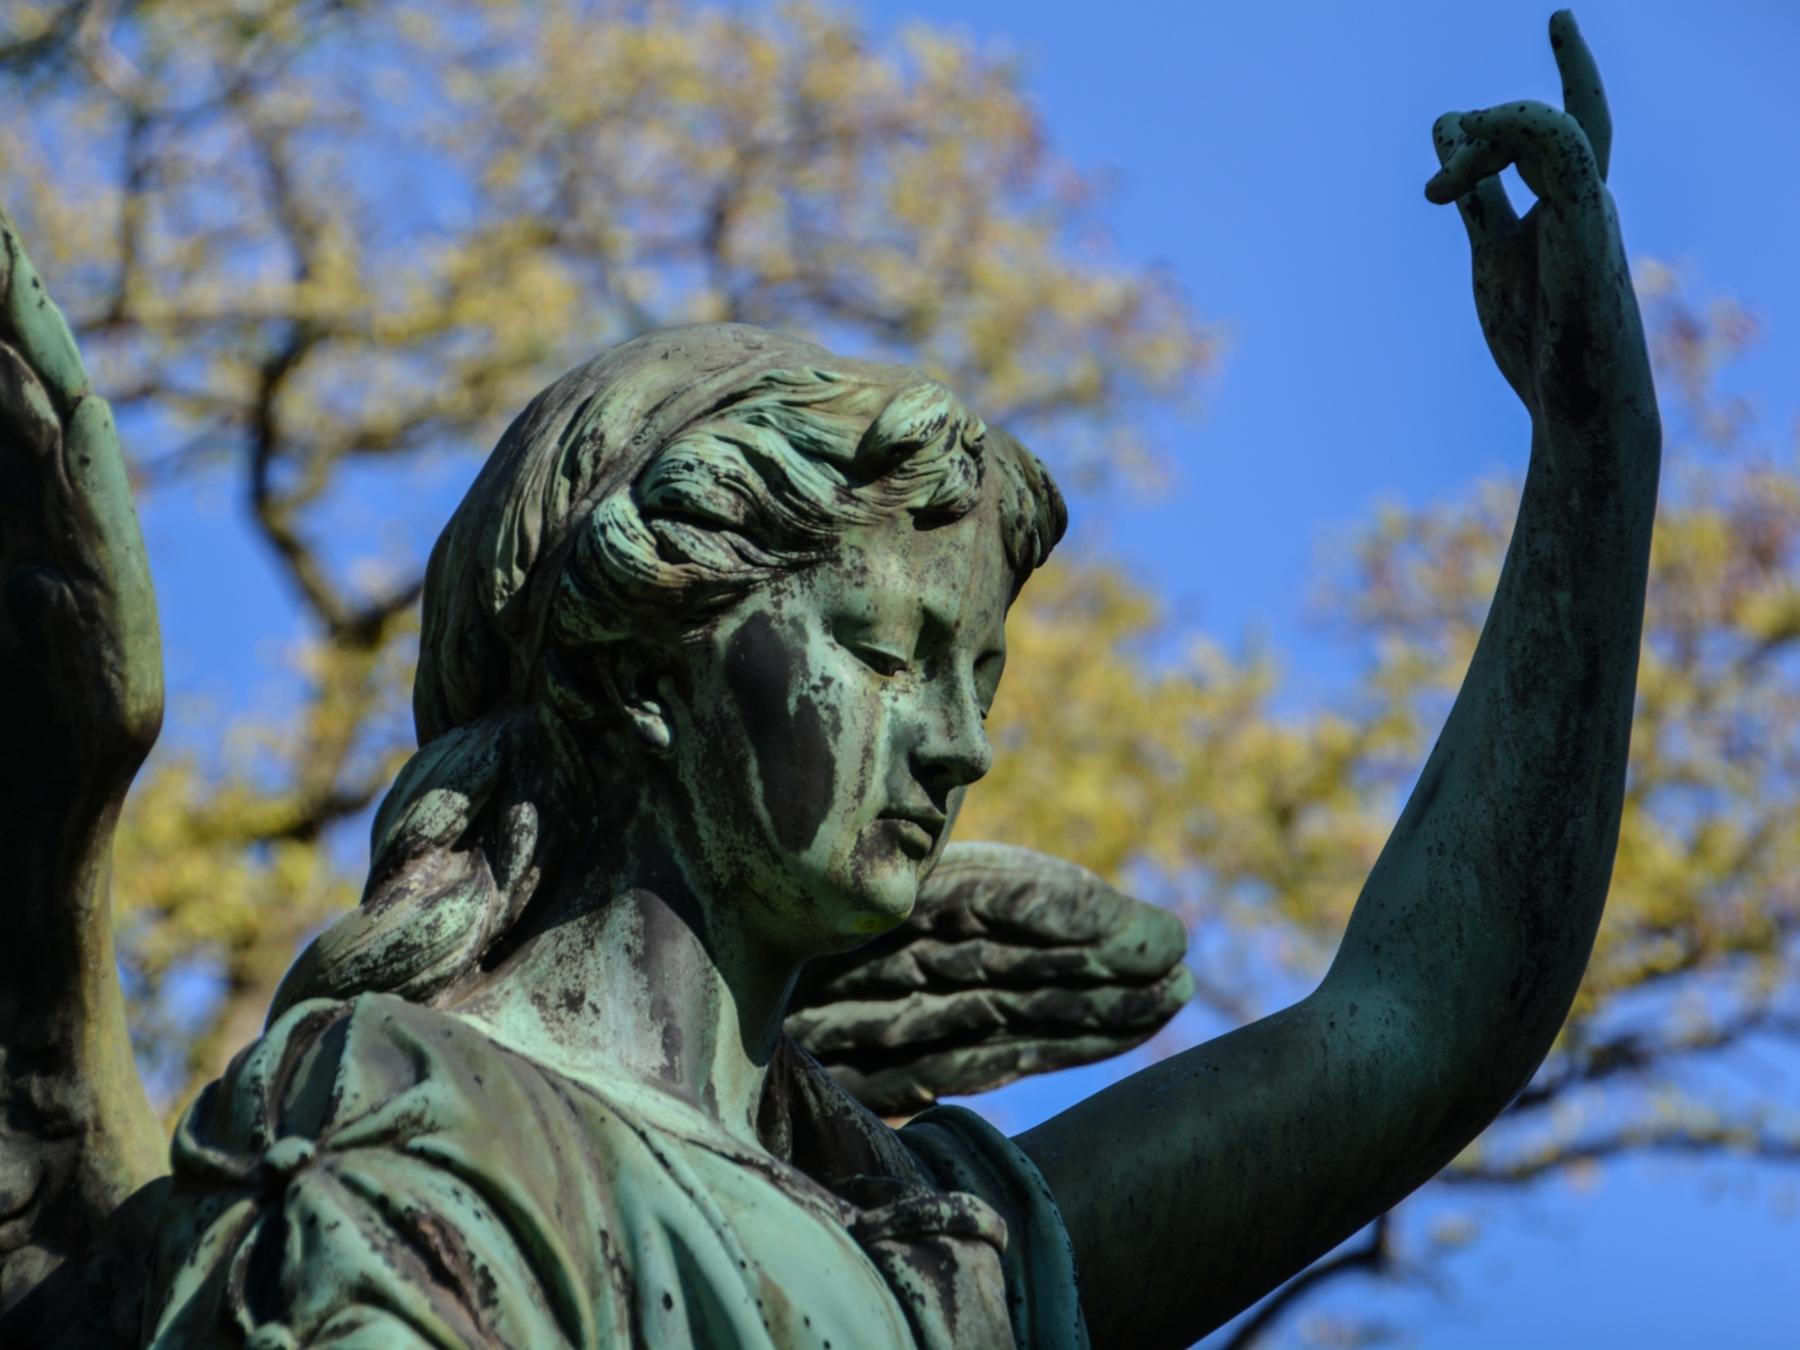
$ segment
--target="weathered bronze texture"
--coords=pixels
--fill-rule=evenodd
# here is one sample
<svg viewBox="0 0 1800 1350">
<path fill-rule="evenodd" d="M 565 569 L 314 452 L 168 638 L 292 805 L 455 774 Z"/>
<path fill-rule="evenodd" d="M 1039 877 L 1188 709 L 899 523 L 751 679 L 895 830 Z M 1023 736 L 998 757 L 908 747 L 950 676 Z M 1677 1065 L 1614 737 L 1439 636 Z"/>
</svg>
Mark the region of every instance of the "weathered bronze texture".
<svg viewBox="0 0 1800 1350">
<path fill-rule="evenodd" d="M 510 427 L 432 552 L 414 708 L 420 746 L 377 813 L 365 897 L 295 961 L 259 1038 L 182 1118 L 168 1159 L 132 1064 L 111 950 L 108 863 L 118 805 L 161 724 L 160 651 L 147 569 L 111 419 L 9 225 L 0 316 L 0 675 L 0 820 L 12 877 L 12 939 L 0 949 L 0 1314 L 8 1344 L 852 1347 L 1182 1345 L 1233 1314 L 1430 1177 L 1528 1081 L 1568 1011 L 1598 923 L 1617 839 L 1661 438 L 1641 327 L 1606 178 L 1611 126 L 1596 68 L 1568 15 L 1550 21 L 1565 108 L 1523 102 L 1439 119 L 1430 200 L 1457 204 L 1471 241 L 1478 315 L 1498 366 L 1532 415 L 1531 464 L 1506 569 L 1460 695 L 1319 989 L 1291 1008 L 1145 1070 L 1015 1140 L 936 1098 L 1111 1054 L 1149 1036 L 1191 993 L 1178 924 L 1067 863 L 996 845 L 948 845 L 959 802 L 992 758 L 982 723 L 1002 674 L 1006 609 L 1064 530 L 1063 501 L 1032 454 L 915 370 L 842 359 L 801 340 L 734 324 L 652 332 L 551 384 Z M 1516 217 L 1495 176 L 1512 164 L 1538 199 Z"/>
</svg>

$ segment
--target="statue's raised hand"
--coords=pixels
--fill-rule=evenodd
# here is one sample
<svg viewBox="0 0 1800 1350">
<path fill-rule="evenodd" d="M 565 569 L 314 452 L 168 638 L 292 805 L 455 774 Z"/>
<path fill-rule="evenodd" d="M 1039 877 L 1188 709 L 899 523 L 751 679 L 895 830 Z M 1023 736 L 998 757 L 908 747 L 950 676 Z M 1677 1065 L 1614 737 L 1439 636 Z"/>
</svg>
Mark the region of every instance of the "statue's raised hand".
<svg viewBox="0 0 1800 1350">
<path fill-rule="evenodd" d="M 1570 16 L 1550 21 L 1566 107 L 1518 102 L 1436 123 L 1440 171 L 1426 187 L 1432 201 L 1457 203 L 1470 238 L 1479 321 L 1501 370 L 1531 412 L 1531 452 L 1512 538 L 1484 627 L 1443 730 L 1355 905 L 1335 960 L 1317 989 L 1293 1006 L 1147 1068 L 1018 1137 L 1050 1187 L 1073 1243 L 1094 1345 L 1189 1345 L 1303 1269 L 1450 1162 L 1524 1088 L 1550 1048 L 1576 994 L 1603 910 L 1619 835 L 1660 457 L 1660 430 L 1637 307 L 1605 173 L 1612 125 L 1594 64 Z M 1538 200 L 1517 217 L 1495 175 L 1514 164 Z"/>
<path fill-rule="evenodd" d="M 92 391 L 70 332 L 6 219 L 0 215 L 0 688 L 0 733 L 8 747 L 0 799 L 13 823 L 19 811 L 94 815 L 116 804 L 161 727 L 162 683 L 156 611 L 144 553 L 110 410 Z"/>
<path fill-rule="evenodd" d="M 1616 424 L 1620 416 L 1654 417 L 1654 395 L 1613 200 L 1606 184 L 1613 124 L 1596 64 L 1569 11 L 1560 11 L 1550 20 L 1550 39 L 1561 74 L 1564 108 L 1533 101 L 1512 102 L 1477 112 L 1444 114 L 1432 128 L 1441 169 L 1426 185 L 1426 196 L 1436 203 L 1456 202 L 1470 238 L 1477 311 L 1489 346 L 1501 371 L 1538 423 L 1571 428 Z M 1516 214 L 1497 175 L 1514 164 L 1537 200 L 1522 217 Z"/>
<path fill-rule="evenodd" d="M 118 808 L 161 723 L 162 683 L 156 614 L 142 542 L 109 409 L 92 391 L 70 332 L 4 215 L 0 215 L 0 866 L 5 869 L 5 942 L 0 944 L 0 1311 L 19 1343 L 51 1344 L 46 1328 L 76 1344 L 104 1344 L 116 1328 L 101 1325 L 124 1301 L 89 1291 L 123 1269 L 100 1257 L 103 1237 L 132 1250 L 143 1214 L 120 1218 L 119 1204 L 162 1169 L 163 1143 L 132 1061 L 111 939 L 110 854 Z"/>
</svg>

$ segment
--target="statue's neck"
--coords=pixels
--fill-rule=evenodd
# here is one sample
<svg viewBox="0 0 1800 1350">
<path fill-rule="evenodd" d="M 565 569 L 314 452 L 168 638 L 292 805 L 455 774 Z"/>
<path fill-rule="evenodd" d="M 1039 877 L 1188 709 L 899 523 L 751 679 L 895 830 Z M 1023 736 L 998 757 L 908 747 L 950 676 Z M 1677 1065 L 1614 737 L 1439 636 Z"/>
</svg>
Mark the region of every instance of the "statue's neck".
<svg viewBox="0 0 1800 1350">
<path fill-rule="evenodd" d="M 524 940 L 505 961 L 453 1005 L 452 1011 L 477 1022 L 503 1043 L 576 1079 L 616 1085 L 620 1074 L 686 1099 L 740 1140 L 752 1142 L 766 1071 L 780 1032 L 799 964 L 751 947 L 731 933 L 707 932 L 707 912 L 676 874 L 653 868 L 654 884 L 645 884 L 644 869 L 604 869 L 610 876 L 591 873 L 577 885 L 587 894 L 569 894 L 548 908 L 557 916 Z"/>
</svg>

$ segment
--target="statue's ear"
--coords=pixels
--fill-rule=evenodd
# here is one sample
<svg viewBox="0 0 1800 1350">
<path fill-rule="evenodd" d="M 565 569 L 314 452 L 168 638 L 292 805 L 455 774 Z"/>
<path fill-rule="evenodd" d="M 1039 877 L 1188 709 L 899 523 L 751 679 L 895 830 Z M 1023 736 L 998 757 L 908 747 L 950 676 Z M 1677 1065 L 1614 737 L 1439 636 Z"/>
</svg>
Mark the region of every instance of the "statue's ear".
<svg viewBox="0 0 1800 1350">
<path fill-rule="evenodd" d="M 672 687 L 666 654 L 650 647 L 621 643 L 602 678 L 603 687 L 623 719 L 629 735 L 651 753 L 660 757 L 668 753 L 672 747 L 673 727 L 669 695 Z"/>
</svg>

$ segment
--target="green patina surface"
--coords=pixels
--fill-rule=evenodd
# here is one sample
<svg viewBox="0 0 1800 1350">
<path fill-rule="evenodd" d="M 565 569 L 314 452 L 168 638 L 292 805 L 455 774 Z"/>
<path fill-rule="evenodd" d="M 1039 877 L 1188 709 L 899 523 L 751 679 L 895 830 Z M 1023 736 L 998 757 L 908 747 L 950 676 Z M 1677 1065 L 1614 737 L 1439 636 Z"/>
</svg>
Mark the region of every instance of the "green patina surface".
<svg viewBox="0 0 1800 1350">
<path fill-rule="evenodd" d="M 1011 1142 L 966 1112 L 931 1110 L 897 1132 L 878 1117 L 1136 1044 L 1191 993 L 1176 924 L 1065 863 L 995 846 L 946 846 L 962 795 L 991 762 L 982 723 L 1004 667 L 1006 608 L 1063 531 L 1062 501 L 1032 455 L 914 370 L 843 360 L 803 341 L 732 324 L 655 332 L 580 367 L 542 393 L 508 430 L 432 554 L 415 707 L 420 745 L 378 813 L 365 898 L 295 962 L 262 1037 L 182 1120 L 167 1169 L 129 1055 L 110 950 L 106 866 L 116 808 L 161 719 L 155 610 L 114 433 L 64 327 L 8 227 L 0 379 L 6 765 L 1 805 L 21 935 L 1 956 L 0 1310 L 9 1334 L 78 1344 L 844 1346 L 1184 1344 L 1233 1314 L 1431 1176 L 1529 1079 L 1567 1013 L 1597 925 L 1616 843 L 1661 439 L 1640 324 L 1605 174 L 1612 128 L 1596 71 L 1571 19 L 1551 20 L 1565 107 L 1523 102 L 1439 119 L 1432 201 L 1457 204 L 1471 239 L 1477 312 L 1499 368 L 1532 414 L 1531 466 L 1509 557 L 1464 688 L 1318 991 L 1285 1011 L 1151 1067 Z M 1518 218 L 1494 175 L 1516 164 L 1538 202 Z"/>
</svg>

